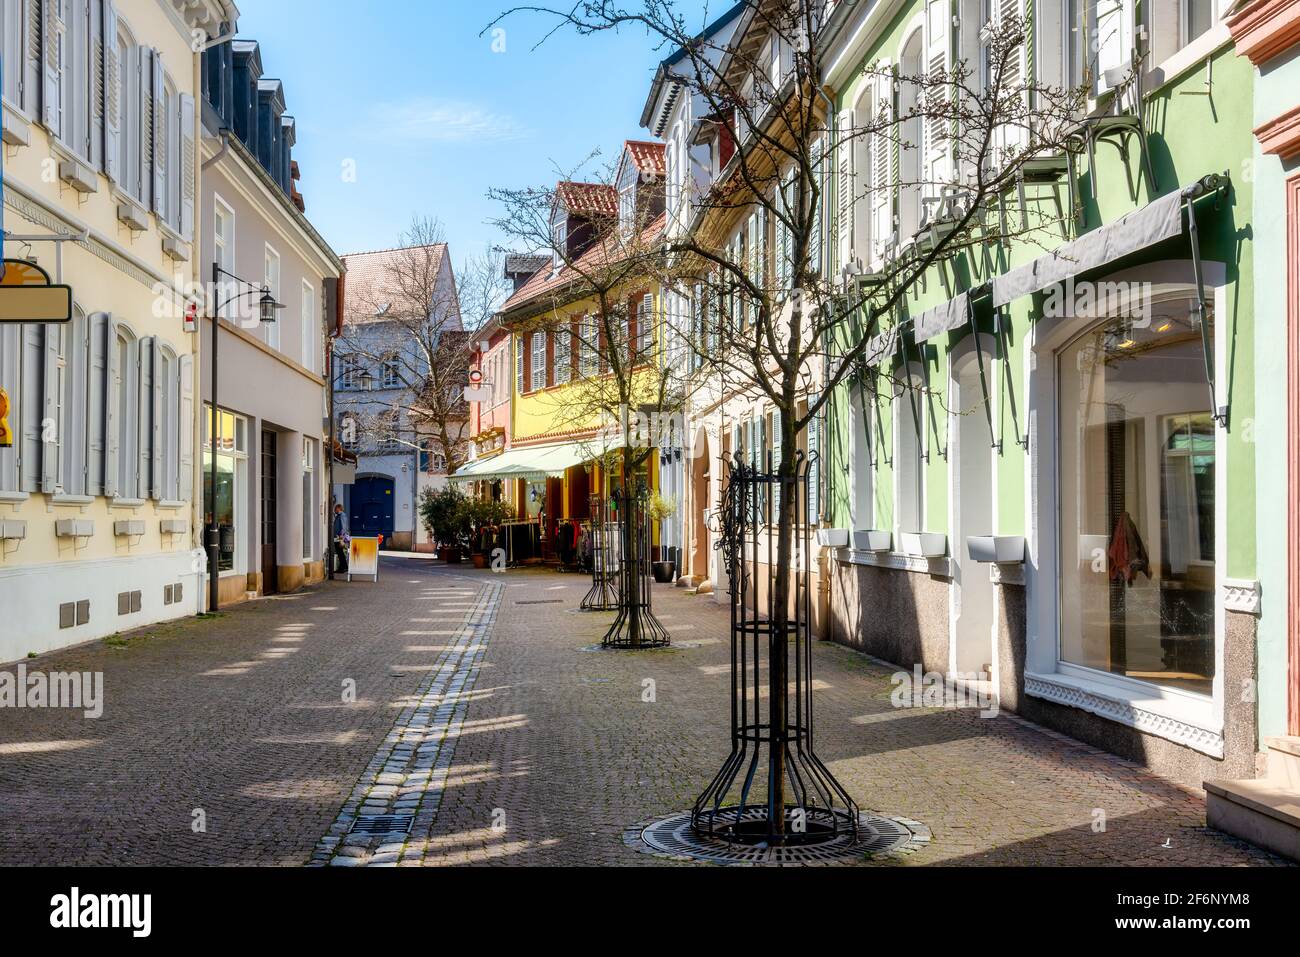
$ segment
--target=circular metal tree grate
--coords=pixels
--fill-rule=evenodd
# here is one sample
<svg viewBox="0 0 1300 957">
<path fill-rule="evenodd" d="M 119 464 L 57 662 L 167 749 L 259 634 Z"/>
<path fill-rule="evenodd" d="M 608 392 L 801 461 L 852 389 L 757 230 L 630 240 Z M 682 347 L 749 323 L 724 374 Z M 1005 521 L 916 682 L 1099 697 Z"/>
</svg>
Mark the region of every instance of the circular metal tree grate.
<svg viewBox="0 0 1300 957">
<path fill-rule="evenodd" d="M 868 858 L 909 854 L 930 843 L 930 831 L 923 824 L 900 817 L 891 818 L 859 812 L 856 837 L 850 829 L 842 828 L 837 836 L 822 843 L 794 844 L 776 846 L 743 844 L 701 835 L 692 827 L 690 811 L 637 825 L 625 831 L 625 844 L 642 852 L 662 857 L 726 865 L 801 865 L 863 862 Z M 756 820 L 762 817 L 762 809 L 755 811 Z"/>
</svg>

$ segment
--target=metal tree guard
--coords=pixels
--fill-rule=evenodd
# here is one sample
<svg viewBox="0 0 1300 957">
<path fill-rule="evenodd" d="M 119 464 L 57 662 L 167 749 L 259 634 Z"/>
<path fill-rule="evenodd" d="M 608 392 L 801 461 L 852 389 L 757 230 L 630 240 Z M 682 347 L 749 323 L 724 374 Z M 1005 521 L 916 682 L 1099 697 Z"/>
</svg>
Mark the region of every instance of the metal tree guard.
<svg viewBox="0 0 1300 957">
<path fill-rule="evenodd" d="M 651 606 L 652 583 L 649 552 L 652 533 L 648 512 L 649 491 L 642 483 L 635 492 L 614 491 L 612 501 L 619 520 L 620 544 L 618 575 L 620 583 L 620 597 L 617 617 L 602 641 L 603 647 L 630 648 L 664 647 L 670 644 L 670 634 L 654 615 Z"/>
<path fill-rule="evenodd" d="M 808 514 L 809 459 L 799 452 L 794 476 L 776 475 L 769 454 L 764 472 L 737 457 L 726 477 L 720 511 L 722 527 L 721 552 L 731 578 L 731 755 L 694 805 L 691 820 L 697 835 L 739 844 L 802 845 L 858 836 L 859 809 L 814 751 L 813 731 L 811 623 L 811 520 Z M 792 596 L 788 626 L 782 633 L 773 627 L 778 524 L 782 501 L 793 503 Z"/>
<path fill-rule="evenodd" d="M 592 587 L 580 603 L 580 611 L 612 611 L 619 607 L 619 580 L 618 559 L 620 538 L 616 512 L 610 500 L 599 495 L 592 495 L 590 501 L 592 556 Z"/>
</svg>

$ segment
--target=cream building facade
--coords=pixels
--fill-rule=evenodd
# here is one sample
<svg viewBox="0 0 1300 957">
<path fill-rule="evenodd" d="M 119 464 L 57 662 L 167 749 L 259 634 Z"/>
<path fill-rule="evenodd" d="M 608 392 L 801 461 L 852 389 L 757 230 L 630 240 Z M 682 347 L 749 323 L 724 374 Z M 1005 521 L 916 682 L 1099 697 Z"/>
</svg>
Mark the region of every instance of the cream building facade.
<svg viewBox="0 0 1300 957">
<path fill-rule="evenodd" d="M 74 314 L 69 324 L 6 324 L 0 327 L 0 383 L 10 395 L 14 445 L 0 451 L 0 663 L 197 612 L 204 567 L 196 548 L 197 336 L 186 322 L 186 306 L 200 277 L 193 246 L 196 233 L 199 58 L 194 44 L 239 15 L 228 0 L 4 0 L 4 246 L 6 258 L 31 261 L 73 290 Z"/>
</svg>

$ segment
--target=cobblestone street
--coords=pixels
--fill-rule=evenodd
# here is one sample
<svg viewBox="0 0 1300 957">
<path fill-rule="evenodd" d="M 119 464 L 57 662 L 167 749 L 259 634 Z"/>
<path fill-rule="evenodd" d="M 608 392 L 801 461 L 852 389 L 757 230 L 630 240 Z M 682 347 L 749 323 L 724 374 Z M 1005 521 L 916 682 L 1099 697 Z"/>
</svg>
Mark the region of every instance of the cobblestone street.
<svg viewBox="0 0 1300 957">
<path fill-rule="evenodd" d="M 31 660 L 27 670 L 104 672 L 105 708 L 100 720 L 51 709 L 0 711 L 0 864 L 263 864 L 267 865 L 574 864 L 651 865 L 663 862 L 623 844 L 629 824 L 687 809 L 721 763 L 727 743 L 728 620 L 724 607 L 666 586 L 655 588 L 656 611 L 674 637 L 672 649 L 634 653 L 593 650 L 612 615 L 576 611 L 590 580 L 539 570 L 498 575 L 416 559 L 385 559 L 380 584 L 341 582 L 232 609 L 213 620 L 191 620 Z M 850 650 L 821 643 L 814 649 L 819 753 L 863 809 L 922 822 L 934 838 L 904 864 L 1117 865 L 1271 865 L 1281 860 L 1204 827 L 1204 798 L 1110 756 L 1007 716 L 984 720 L 974 711 L 896 710 L 890 704 L 890 670 Z M 392 832 L 348 834 L 356 818 L 402 819 Z M 1093 830 L 1100 810 L 1106 830 Z"/>
</svg>

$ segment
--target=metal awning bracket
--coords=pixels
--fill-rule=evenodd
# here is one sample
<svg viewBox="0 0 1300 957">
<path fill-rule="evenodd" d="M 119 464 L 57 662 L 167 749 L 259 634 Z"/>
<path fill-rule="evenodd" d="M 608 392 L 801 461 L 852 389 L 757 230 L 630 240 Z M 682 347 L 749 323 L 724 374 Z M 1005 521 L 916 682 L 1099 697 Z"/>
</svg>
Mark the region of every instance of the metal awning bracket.
<svg viewBox="0 0 1300 957">
<path fill-rule="evenodd" d="M 1226 170 L 1224 174 L 1210 174 L 1183 190 L 1182 194 L 1191 251 L 1196 292 L 1195 312 L 1200 335 L 1213 419 L 1221 427 L 1227 428 L 1229 420 L 1229 404 L 1219 405 L 1215 369 L 1214 351 L 1207 311 L 1206 295 L 1198 229 L 1194 207 L 1194 200 L 1213 194 L 1218 204 L 1231 183 Z"/>
</svg>

